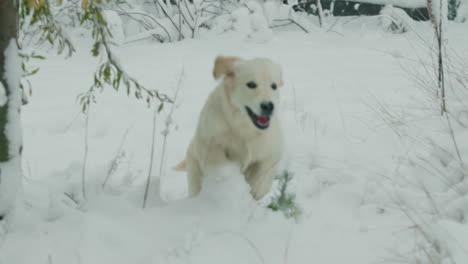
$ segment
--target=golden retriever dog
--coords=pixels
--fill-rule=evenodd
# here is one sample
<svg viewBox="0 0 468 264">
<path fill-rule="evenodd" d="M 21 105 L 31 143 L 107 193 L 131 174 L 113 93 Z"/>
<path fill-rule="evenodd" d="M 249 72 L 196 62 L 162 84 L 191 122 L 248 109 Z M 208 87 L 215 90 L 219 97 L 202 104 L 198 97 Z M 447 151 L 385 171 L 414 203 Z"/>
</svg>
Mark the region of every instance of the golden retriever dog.
<svg viewBox="0 0 468 264">
<path fill-rule="evenodd" d="M 202 189 L 202 177 L 210 168 L 214 168 L 228 161 L 239 162 L 241 170 L 251 188 L 251 193 L 255 199 L 259 199 L 269 192 L 272 184 L 275 168 L 280 159 L 283 145 L 282 134 L 276 113 L 279 99 L 279 90 L 283 85 L 281 68 L 265 57 L 247 60 L 235 57 L 224 57 L 218 56 L 215 61 L 213 75 L 216 80 L 222 79 L 218 86 L 210 94 L 200 114 L 196 131 L 188 149 L 185 160 L 173 169 L 178 170 L 188 170 L 188 190 L 191 197 L 196 196 Z"/>
</svg>

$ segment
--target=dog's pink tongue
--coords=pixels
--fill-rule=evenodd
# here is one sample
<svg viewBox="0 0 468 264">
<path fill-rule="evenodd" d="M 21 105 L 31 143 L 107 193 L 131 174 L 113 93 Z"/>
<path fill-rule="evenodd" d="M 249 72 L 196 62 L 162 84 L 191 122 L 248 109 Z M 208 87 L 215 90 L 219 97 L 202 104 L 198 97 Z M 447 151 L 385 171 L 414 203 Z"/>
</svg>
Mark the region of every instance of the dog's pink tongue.
<svg viewBox="0 0 468 264">
<path fill-rule="evenodd" d="M 257 120 L 260 124 L 264 125 L 269 123 L 269 117 L 267 116 L 259 116 L 258 115 Z"/>
</svg>

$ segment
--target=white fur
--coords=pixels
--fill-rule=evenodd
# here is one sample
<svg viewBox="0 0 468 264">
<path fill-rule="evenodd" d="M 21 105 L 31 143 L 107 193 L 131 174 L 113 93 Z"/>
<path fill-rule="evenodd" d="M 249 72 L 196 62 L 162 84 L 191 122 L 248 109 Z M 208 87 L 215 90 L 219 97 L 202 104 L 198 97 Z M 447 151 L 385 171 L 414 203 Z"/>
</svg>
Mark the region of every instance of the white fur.
<svg viewBox="0 0 468 264">
<path fill-rule="evenodd" d="M 188 174 L 189 196 L 195 196 L 201 191 L 202 176 L 209 170 L 230 161 L 239 162 L 242 172 L 250 186 L 252 195 L 257 199 L 262 198 L 271 188 L 275 168 L 280 159 L 282 151 L 282 134 L 276 112 L 278 108 L 279 92 L 283 83 L 282 80 L 280 67 L 269 60 L 264 58 L 245 60 L 233 57 L 218 57 L 215 62 L 214 75 L 216 79 L 224 78 L 209 96 L 206 103 L 201 112 L 196 132 L 187 151 L 185 162 L 178 165 L 178 169 L 186 168 Z M 261 112 L 260 103 L 266 101 L 272 102 L 276 108 L 271 116 L 269 127 L 263 130 L 256 127 L 244 107 L 248 106 L 258 116 Z M 255 89 L 248 88 L 246 84 L 252 81 L 258 85 Z M 274 82 L 278 87 L 275 91 L 271 86 Z"/>
</svg>

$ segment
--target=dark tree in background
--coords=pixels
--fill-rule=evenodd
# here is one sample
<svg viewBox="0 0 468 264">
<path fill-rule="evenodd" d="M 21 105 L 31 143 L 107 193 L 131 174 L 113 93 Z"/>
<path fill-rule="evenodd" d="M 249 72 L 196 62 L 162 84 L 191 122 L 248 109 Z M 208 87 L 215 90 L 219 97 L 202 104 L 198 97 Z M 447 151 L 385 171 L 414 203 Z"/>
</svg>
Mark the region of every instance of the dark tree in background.
<svg viewBox="0 0 468 264">
<path fill-rule="evenodd" d="M 353 0 L 349 1 L 341 0 L 336 1 L 334 0 L 321 0 L 321 5 L 324 10 L 328 10 L 335 16 L 368 16 L 379 15 L 381 11 L 385 6 L 385 4 L 379 4 L 369 3 L 365 1 Z M 429 20 L 429 15 L 427 7 L 423 6 L 416 8 L 409 8 L 402 6 L 395 5 L 393 6 L 403 9 L 412 19 L 419 21 L 425 21 Z M 295 11 L 301 11 L 313 14 L 318 15 L 318 0 L 300 0 L 298 4 L 293 6 Z M 457 4 L 459 0 L 448 0 Z M 393 3 L 391 0 L 388 0 L 389 5 Z"/>
</svg>

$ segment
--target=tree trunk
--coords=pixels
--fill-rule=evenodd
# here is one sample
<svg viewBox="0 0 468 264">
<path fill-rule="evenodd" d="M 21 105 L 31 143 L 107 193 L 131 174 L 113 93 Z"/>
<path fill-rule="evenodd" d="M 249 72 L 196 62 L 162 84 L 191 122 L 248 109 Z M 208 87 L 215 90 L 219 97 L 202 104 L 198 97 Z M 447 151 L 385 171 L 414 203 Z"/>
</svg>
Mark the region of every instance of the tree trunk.
<svg viewBox="0 0 468 264">
<path fill-rule="evenodd" d="M 0 219 L 13 207 L 16 200 L 16 195 L 21 183 L 21 150 L 22 146 L 21 139 L 20 115 L 19 114 L 21 102 L 21 93 L 19 85 L 19 80 L 20 66 L 21 62 L 18 56 L 16 40 L 18 32 L 18 14 L 14 0 L 0 0 Z"/>
<path fill-rule="evenodd" d="M 324 19 L 324 14 L 322 5 L 321 0 L 317 0 L 318 16 L 319 20 L 319 24 L 321 28 L 323 27 Z"/>
</svg>

